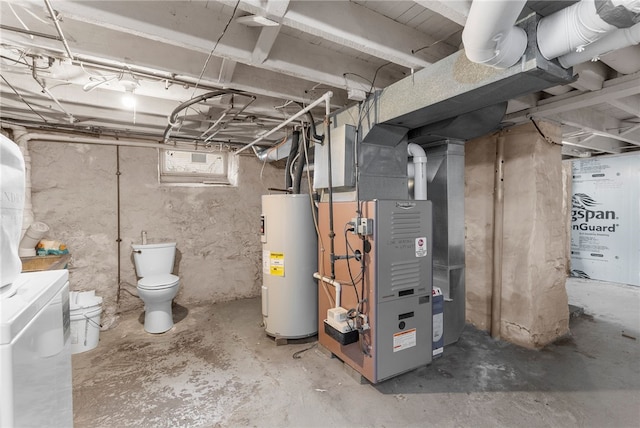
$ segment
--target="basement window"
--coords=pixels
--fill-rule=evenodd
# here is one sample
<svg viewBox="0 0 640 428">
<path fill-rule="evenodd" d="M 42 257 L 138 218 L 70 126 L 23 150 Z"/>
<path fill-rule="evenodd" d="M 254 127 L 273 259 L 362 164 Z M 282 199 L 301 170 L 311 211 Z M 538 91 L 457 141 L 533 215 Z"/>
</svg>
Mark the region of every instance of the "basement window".
<svg viewBox="0 0 640 428">
<path fill-rule="evenodd" d="M 194 152 L 174 150 L 160 150 L 160 183 L 168 183 L 190 185 L 228 185 L 235 186 L 237 183 L 237 160 L 226 151 L 204 152 Z"/>
</svg>

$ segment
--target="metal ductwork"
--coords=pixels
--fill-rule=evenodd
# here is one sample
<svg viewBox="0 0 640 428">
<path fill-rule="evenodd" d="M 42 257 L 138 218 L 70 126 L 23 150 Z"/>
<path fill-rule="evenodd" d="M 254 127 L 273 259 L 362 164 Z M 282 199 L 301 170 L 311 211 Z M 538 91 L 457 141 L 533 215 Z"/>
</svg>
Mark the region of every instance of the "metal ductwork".
<svg viewBox="0 0 640 428">
<path fill-rule="evenodd" d="M 466 57 L 464 51 L 459 51 L 440 61 L 376 93 L 368 100 L 363 108 L 362 132 L 364 141 L 374 144 L 379 141 L 391 130 L 401 134 L 494 105 L 557 85 L 567 84 L 573 80 L 572 72 L 543 57 L 537 47 L 537 27 L 539 19 L 536 14 L 530 14 L 518 24 L 527 35 L 527 47 L 519 63 L 515 66 L 504 69 L 496 69 L 472 62 Z M 343 123 L 349 123 L 346 117 Z"/>
</svg>

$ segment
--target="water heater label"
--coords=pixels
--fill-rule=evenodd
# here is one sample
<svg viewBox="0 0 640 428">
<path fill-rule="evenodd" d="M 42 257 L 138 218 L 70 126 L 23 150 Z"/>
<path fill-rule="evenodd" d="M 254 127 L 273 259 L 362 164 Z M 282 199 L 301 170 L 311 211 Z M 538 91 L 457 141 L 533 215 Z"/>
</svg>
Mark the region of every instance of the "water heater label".
<svg viewBox="0 0 640 428">
<path fill-rule="evenodd" d="M 279 253 L 271 252 L 270 255 L 270 274 L 274 276 L 285 276 L 285 261 L 283 253 Z"/>
<path fill-rule="evenodd" d="M 425 237 L 420 237 L 415 239 L 415 253 L 416 257 L 426 257 L 428 253 L 427 248 L 427 238 Z"/>
<path fill-rule="evenodd" d="M 416 346 L 416 329 L 415 328 L 400 332 L 394 334 L 393 341 L 393 352 L 396 352 Z"/>
</svg>

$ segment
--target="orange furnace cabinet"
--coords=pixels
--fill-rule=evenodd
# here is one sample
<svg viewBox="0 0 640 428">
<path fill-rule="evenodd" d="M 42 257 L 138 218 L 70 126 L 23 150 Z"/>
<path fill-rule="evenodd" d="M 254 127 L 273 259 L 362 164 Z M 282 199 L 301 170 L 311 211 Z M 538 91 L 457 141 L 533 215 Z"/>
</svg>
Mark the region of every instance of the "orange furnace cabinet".
<svg viewBox="0 0 640 428">
<path fill-rule="evenodd" d="M 352 222 L 357 216 L 357 202 L 333 202 L 334 229 L 335 279 L 342 284 L 341 307 L 347 310 L 356 309 L 349 314 L 360 313 L 356 327 L 360 327 L 357 341 L 344 345 L 331 334 L 331 328 L 327 326 L 327 311 L 336 305 L 336 288 L 318 280 L 318 333 L 319 343 L 374 384 L 381 381 L 430 363 L 432 359 L 432 207 L 431 201 L 384 200 L 360 201 L 362 217 L 370 221 L 366 232 L 359 236 L 348 229 L 354 226 Z M 319 269 L 322 276 L 331 277 L 329 203 L 319 203 Z M 366 320 L 368 327 L 362 328 Z"/>
</svg>

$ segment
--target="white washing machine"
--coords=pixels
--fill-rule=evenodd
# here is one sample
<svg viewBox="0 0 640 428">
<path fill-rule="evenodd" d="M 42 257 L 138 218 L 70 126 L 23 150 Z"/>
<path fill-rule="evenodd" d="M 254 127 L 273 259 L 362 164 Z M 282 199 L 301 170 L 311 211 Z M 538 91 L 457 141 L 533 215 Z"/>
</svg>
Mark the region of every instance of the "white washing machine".
<svg viewBox="0 0 640 428">
<path fill-rule="evenodd" d="M 12 285 L 0 288 L 0 427 L 73 427 L 71 354 L 70 345 L 69 283 L 67 270 L 55 270 L 21 274 Z"/>
</svg>

